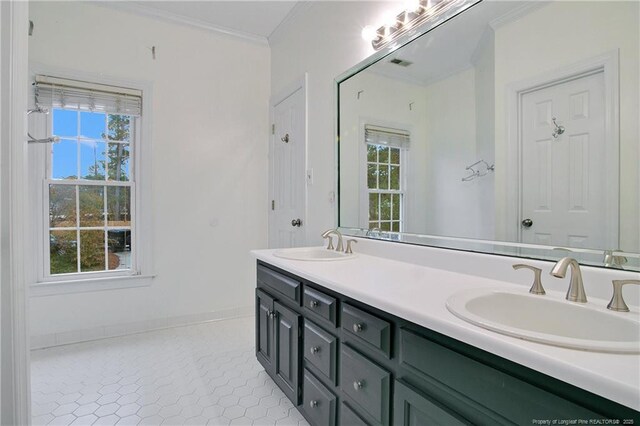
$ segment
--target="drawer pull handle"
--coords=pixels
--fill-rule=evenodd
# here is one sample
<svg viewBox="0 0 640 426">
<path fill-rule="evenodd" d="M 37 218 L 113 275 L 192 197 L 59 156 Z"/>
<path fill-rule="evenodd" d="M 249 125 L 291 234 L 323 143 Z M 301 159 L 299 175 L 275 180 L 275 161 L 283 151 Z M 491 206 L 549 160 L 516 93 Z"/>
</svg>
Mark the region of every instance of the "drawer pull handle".
<svg viewBox="0 0 640 426">
<path fill-rule="evenodd" d="M 359 323 L 354 323 L 353 326 L 353 331 L 357 333 L 362 331 L 364 327 L 363 328 L 363 324 Z"/>
<path fill-rule="evenodd" d="M 317 407 L 318 405 L 318 401 L 314 400 L 311 400 L 309 403 L 310 407 L 313 408 Z"/>
<path fill-rule="evenodd" d="M 310 308 L 315 308 L 319 306 L 319 302 L 315 300 L 311 300 L 309 303 Z"/>
<path fill-rule="evenodd" d="M 313 345 L 310 349 L 310 353 L 313 355 L 319 352 L 320 351 L 320 347 L 314 346 Z"/>
<path fill-rule="evenodd" d="M 364 381 L 355 381 L 353 384 L 354 389 L 357 391 L 358 391 L 364 387 Z"/>
</svg>

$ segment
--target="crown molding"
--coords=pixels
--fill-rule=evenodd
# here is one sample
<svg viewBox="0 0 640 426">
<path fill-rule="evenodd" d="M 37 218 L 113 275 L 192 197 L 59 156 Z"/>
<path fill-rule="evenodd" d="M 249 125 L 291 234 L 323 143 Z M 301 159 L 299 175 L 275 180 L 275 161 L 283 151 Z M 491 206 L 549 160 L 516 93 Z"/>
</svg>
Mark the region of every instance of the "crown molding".
<svg viewBox="0 0 640 426">
<path fill-rule="evenodd" d="M 489 22 L 489 26 L 494 30 L 496 30 L 504 25 L 505 25 L 519 19 L 528 14 L 549 4 L 551 2 L 547 0 L 532 0 L 534 1 L 529 1 L 520 6 L 515 8 L 509 12 L 494 19 Z"/>
<path fill-rule="evenodd" d="M 208 31 L 213 33 L 220 34 L 248 41 L 262 45 L 268 45 L 268 39 L 265 37 L 217 25 L 194 18 L 188 17 L 158 9 L 138 3 L 126 1 L 98 1 L 92 3 L 100 6 L 160 20 L 166 22 L 178 24 Z"/>
<path fill-rule="evenodd" d="M 267 38 L 267 39 L 270 44 L 278 39 L 283 30 L 288 27 L 296 18 L 312 7 L 313 0 L 299 0 L 294 6 L 285 17 L 271 33 Z"/>
</svg>

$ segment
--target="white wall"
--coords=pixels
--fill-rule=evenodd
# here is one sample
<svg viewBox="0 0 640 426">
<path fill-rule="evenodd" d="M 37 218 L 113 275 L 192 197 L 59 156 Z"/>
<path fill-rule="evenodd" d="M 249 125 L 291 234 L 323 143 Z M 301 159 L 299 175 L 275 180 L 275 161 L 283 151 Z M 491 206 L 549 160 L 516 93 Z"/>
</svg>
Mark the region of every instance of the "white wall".
<svg viewBox="0 0 640 426">
<path fill-rule="evenodd" d="M 31 322 L 32 336 L 100 327 L 107 329 L 118 324 L 200 314 L 252 305 L 255 268 L 248 250 L 267 246 L 267 203 L 268 111 L 270 70 L 268 46 L 134 15 L 81 2 L 37 2 L 30 5 L 30 17 L 35 23 L 34 36 L 30 38 L 30 60 L 50 66 L 128 79 L 150 81 L 153 85 L 152 138 L 142 142 L 152 145 L 153 253 L 155 278 L 149 287 L 31 298 Z M 157 46 L 157 60 L 152 60 L 150 46 Z"/>
<path fill-rule="evenodd" d="M 505 116 L 506 84 L 524 80 L 619 48 L 620 84 L 620 196 L 621 250 L 633 252 L 640 252 L 640 195 L 638 189 L 640 154 L 640 134 L 638 117 L 640 92 L 638 77 L 640 69 L 640 36 L 638 32 L 640 15 L 640 2 L 566 2 L 560 1 L 551 3 L 518 20 L 498 28 L 495 33 L 496 164 L 496 200 L 504 200 L 496 204 L 496 224 L 503 226 L 496 228 L 498 239 L 504 239 L 507 209 L 505 193 L 507 183 L 506 168 L 506 127 L 503 120 Z"/>
<path fill-rule="evenodd" d="M 476 153 L 476 122 L 475 71 L 473 67 L 434 83 L 426 87 L 426 113 L 424 119 L 428 132 L 428 161 L 426 165 L 428 170 L 427 189 L 428 205 L 437 207 L 429 209 L 427 234 L 473 238 L 476 237 L 481 225 L 478 213 L 478 188 L 482 181 L 482 177 L 465 183 L 461 179 L 469 174 L 465 167 L 478 161 Z"/>
<path fill-rule="evenodd" d="M 398 11 L 402 6 L 397 2 L 363 2 L 319 2 L 307 3 L 299 8 L 294 18 L 284 24 L 270 37 L 271 55 L 271 94 L 276 95 L 308 72 L 308 167 L 314 170 L 314 184 L 308 187 L 308 211 L 306 233 L 306 240 L 309 245 L 320 244 L 322 240 L 320 234 L 325 230 L 336 225 L 335 201 L 331 197 L 336 188 L 335 98 L 334 93 L 334 79 L 373 53 L 372 45 L 361 38 L 362 27 L 380 22 L 380 18 L 389 11 Z"/>
<path fill-rule="evenodd" d="M 475 95 L 476 117 L 476 158 L 485 160 L 490 164 L 495 164 L 495 119 L 494 40 L 493 31 L 486 30 L 478 45 L 472 61 L 475 69 Z M 477 180 L 477 213 L 479 226 L 476 237 L 480 239 L 492 240 L 496 239 L 495 230 L 495 173 L 492 172 Z"/>
<path fill-rule="evenodd" d="M 427 169 L 426 164 L 427 160 L 426 107 L 424 87 L 375 74 L 366 72 L 356 75 L 340 85 L 340 115 L 341 119 L 340 140 L 340 160 L 341 224 L 344 226 L 368 228 L 367 220 L 362 221 L 360 204 L 368 201 L 362 199 L 361 194 L 366 185 L 366 161 L 363 128 L 364 124 L 369 124 L 410 131 L 410 147 L 406 154 L 405 171 L 406 175 L 405 194 L 405 231 L 415 233 L 426 233 L 427 198 L 423 183 L 426 179 Z"/>
</svg>

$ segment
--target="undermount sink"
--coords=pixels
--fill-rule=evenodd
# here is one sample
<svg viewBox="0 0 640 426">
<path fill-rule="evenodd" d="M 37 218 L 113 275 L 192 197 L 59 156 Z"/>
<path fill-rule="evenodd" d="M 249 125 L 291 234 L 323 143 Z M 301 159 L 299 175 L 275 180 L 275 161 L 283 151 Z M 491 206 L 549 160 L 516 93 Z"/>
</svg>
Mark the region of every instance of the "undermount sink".
<svg viewBox="0 0 640 426">
<path fill-rule="evenodd" d="M 273 254 L 274 256 L 286 259 L 306 261 L 335 261 L 353 259 L 357 255 L 352 253 L 348 254 L 333 250 L 329 250 L 323 247 L 304 247 L 302 248 L 292 248 L 276 250 Z"/>
<path fill-rule="evenodd" d="M 632 353 L 640 353 L 640 318 L 636 312 L 623 313 L 607 311 L 604 307 L 598 307 L 592 302 L 583 305 L 566 301 L 563 294 L 555 292 L 542 296 L 528 294 L 525 290 L 519 291 L 504 289 L 472 289 L 459 292 L 451 296 L 446 303 L 448 310 L 458 317 L 470 323 L 496 332 L 527 340 L 558 346 L 597 352 Z"/>
</svg>

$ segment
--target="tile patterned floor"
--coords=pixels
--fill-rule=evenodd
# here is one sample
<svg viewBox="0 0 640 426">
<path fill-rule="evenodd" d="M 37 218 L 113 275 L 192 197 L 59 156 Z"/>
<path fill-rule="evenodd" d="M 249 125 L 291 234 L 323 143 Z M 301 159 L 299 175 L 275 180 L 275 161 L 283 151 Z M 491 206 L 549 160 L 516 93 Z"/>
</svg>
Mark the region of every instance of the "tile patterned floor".
<svg viewBox="0 0 640 426">
<path fill-rule="evenodd" d="M 32 352 L 32 411 L 34 424 L 72 425 L 130 425 L 134 424 L 157 425 L 308 425 L 302 416 L 264 371 L 255 358 L 253 341 L 254 331 L 254 318 L 241 318 L 170 329 L 40 350 Z"/>
</svg>

